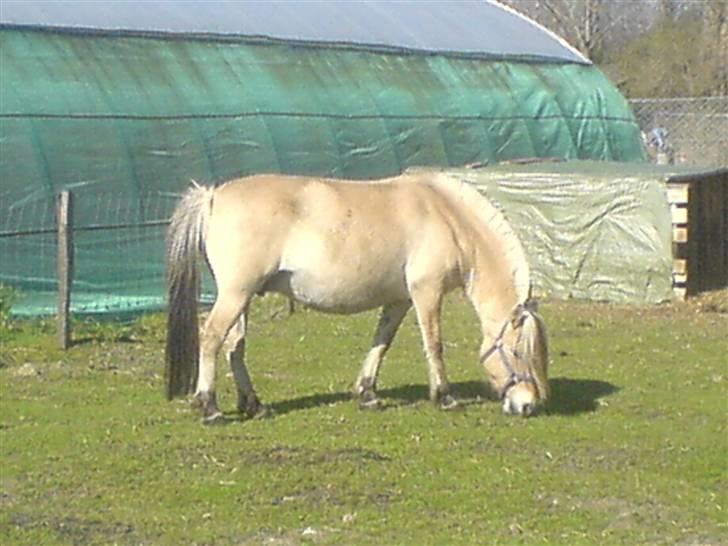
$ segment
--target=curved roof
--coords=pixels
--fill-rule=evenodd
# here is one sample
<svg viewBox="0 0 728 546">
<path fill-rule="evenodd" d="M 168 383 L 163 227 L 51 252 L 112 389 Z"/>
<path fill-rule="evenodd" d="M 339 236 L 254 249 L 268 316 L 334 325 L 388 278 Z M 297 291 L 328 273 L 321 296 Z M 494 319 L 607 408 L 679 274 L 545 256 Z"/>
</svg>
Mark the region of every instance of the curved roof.
<svg viewBox="0 0 728 546">
<path fill-rule="evenodd" d="M 448 1 L 320 0 L 297 2 L 286 0 L 252 0 L 235 2 L 219 0 L 4 0 L 0 4 L 0 23 L 4 26 L 34 27 L 117 32 L 190 34 L 224 37 L 249 37 L 310 43 L 339 44 L 445 53 L 556 60 L 566 62 L 589 63 L 588 59 L 553 33 L 517 12 L 493 0 Z"/>
</svg>

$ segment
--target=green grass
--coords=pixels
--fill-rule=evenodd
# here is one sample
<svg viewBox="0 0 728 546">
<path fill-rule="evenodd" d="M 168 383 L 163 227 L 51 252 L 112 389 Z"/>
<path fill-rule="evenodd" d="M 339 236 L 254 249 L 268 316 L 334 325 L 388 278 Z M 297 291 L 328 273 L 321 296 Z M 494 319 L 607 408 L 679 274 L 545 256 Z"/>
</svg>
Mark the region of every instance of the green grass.
<svg viewBox="0 0 728 546">
<path fill-rule="evenodd" d="M 254 308 L 248 347 L 249 368 L 260 396 L 276 411 L 273 418 L 242 422 L 234 414 L 234 386 L 225 365 L 218 365 L 219 401 L 232 420 L 223 427 L 203 427 L 186 401 L 166 402 L 162 393 L 164 321 L 160 316 L 147 317 L 129 326 L 76 323 L 76 345 L 66 353 L 57 349 L 50 323 L 10 324 L 0 342 L 0 544 L 185 544 L 228 545 L 257 544 L 728 544 L 726 397 L 728 316 L 679 305 L 649 309 L 548 301 L 541 306 L 551 332 L 553 398 L 546 414 L 528 420 L 501 415 L 499 404 L 488 399 L 476 361 L 480 338 L 473 313 L 457 296 L 446 305 L 444 333 L 450 380 L 466 407 L 458 412 L 440 412 L 427 402 L 426 367 L 413 317 L 408 317 L 384 365 L 380 385 L 387 409 L 361 413 L 347 395 L 376 323 L 375 314 L 338 318 L 301 310 L 290 317 L 270 315 L 286 304 L 276 299 L 260 300 Z"/>
</svg>

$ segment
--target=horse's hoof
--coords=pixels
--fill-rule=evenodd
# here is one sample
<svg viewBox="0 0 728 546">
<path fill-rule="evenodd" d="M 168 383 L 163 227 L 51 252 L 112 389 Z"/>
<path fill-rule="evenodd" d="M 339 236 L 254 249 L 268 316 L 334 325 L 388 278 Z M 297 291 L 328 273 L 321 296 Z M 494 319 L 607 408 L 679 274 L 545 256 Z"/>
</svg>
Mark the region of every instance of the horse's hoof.
<svg viewBox="0 0 728 546">
<path fill-rule="evenodd" d="M 376 393 L 373 388 L 365 388 L 359 395 L 359 408 L 362 410 L 378 410 L 383 408 L 381 401 L 377 398 Z"/>
<path fill-rule="evenodd" d="M 272 416 L 273 410 L 267 406 L 263 405 L 257 397 L 244 404 L 239 404 L 238 409 L 239 413 L 244 414 L 248 419 L 257 418 L 263 418 Z"/>
<path fill-rule="evenodd" d="M 381 410 L 384 406 L 380 399 L 376 398 L 377 397 L 373 397 L 365 400 L 360 400 L 359 405 L 359 410 Z"/>
<path fill-rule="evenodd" d="M 223 424 L 227 421 L 222 413 L 218 411 L 202 418 L 202 424 L 206 426 L 219 425 Z"/>
<path fill-rule="evenodd" d="M 440 399 L 439 403 L 440 409 L 446 411 L 450 411 L 455 410 L 461 408 L 460 404 L 455 398 L 448 394 L 444 394 Z"/>
<path fill-rule="evenodd" d="M 265 419 L 274 417 L 275 413 L 273 409 L 266 405 L 260 404 L 254 413 L 248 413 L 248 417 L 252 419 Z"/>
</svg>

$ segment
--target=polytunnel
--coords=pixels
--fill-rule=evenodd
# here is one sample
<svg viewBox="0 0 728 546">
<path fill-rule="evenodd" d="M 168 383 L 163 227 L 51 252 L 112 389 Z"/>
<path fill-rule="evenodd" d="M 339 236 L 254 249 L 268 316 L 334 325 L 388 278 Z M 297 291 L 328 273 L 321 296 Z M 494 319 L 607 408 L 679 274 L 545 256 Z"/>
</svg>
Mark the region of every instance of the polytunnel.
<svg viewBox="0 0 728 546">
<path fill-rule="evenodd" d="M 72 310 L 81 313 L 112 313 L 160 308 L 164 303 L 164 225 L 179 193 L 193 180 L 211 184 L 252 173 L 273 172 L 362 179 L 394 175 L 411 166 L 457 167 L 525 158 L 550 158 L 644 162 L 638 126 L 624 97 L 589 60 L 538 24 L 496 2 L 401 2 L 355 1 L 295 2 L 155 1 L 3 0 L 0 10 L 0 282 L 17 290 L 16 314 L 42 314 L 55 312 L 56 274 L 55 198 L 59 191 L 72 191 L 75 254 Z"/>
</svg>

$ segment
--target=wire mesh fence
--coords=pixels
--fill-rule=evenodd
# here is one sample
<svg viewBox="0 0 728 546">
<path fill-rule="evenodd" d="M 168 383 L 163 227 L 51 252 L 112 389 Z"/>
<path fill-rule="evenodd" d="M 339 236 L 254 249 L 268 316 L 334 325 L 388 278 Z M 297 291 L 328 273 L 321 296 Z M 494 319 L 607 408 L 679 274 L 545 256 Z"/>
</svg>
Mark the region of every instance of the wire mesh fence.
<svg viewBox="0 0 728 546">
<path fill-rule="evenodd" d="M 642 131 L 647 151 L 655 162 L 664 163 L 721 167 L 728 166 L 728 96 L 713 97 L 654 99 L 635 99 L 630 102 Z"/>
<path fill-rule="evenodd" d="M 71 311 L 75 313 L 98 314 L 120 314 L 161 308 L 164 304 L 164 232 L 178 195 L 166 193 L 147 193 L 130 196 L 109 192 L 95 193 L 79 191 L 74 203 L 71 226 L 73 234 L 73 295 L 71 299 Z M 54 196 L 43 196 L 28 202 L 19 202 L 10 207 L 10 213 L 0 220 L 0 283 L 12 286 L 17 292 L 13 312 L 18 315 L 47 315 L 55 313 L 58 284 L 57 273 L 57 240 Z M 37 218 L 36 226 L 23 220 L 27 218 Z"/>
</svg>

